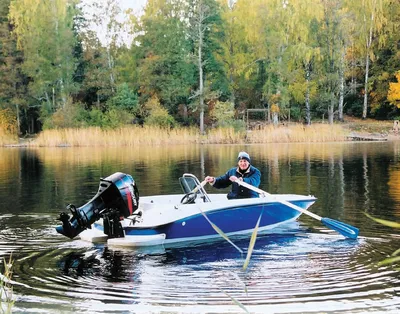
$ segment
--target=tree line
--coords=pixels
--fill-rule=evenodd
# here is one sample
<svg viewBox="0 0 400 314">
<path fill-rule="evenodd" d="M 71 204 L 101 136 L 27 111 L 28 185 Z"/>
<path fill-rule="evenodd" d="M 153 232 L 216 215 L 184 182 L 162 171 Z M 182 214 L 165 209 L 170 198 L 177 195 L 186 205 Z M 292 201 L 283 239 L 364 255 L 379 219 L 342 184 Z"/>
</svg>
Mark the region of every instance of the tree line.
<svg viewBox="0 0 400 314">
<path fill-rule="evenodd" d="M 0 112 L 13 113 L 20 133 L 34 133 L 46 128 L 81 127 L 90 126 L 113 127 L 131 123 L 142 123 L 170 127 L 181 125 L 199 125 L 201 133 L 210 125 L 242 127 L 241 118 L 247 109 L 267 109 L 269 119 L 273 115 L 310 124 L 312 120 L 324 117 L 332 124 L 335 119 L 343 122 L 343 115 L 348 114 L 364 118 L 395 119 L 400 117 L 400 32 L 400 1 L 393 0 L 148 0 L 142 14 L 121 10 L 117 0 L 89 4 L 82 0 L 2 0 L 0 6 Z"/>
</svg>

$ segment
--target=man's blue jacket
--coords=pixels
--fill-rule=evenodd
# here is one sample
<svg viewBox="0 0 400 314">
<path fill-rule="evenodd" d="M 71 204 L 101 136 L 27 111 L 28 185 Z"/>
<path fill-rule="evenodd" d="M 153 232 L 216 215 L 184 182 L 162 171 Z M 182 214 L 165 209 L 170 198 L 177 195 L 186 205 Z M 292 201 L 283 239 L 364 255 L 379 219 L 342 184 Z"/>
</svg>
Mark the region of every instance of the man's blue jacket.
<svg viewBox="0 0 400 314">
<path fill-rule="evenodd" d="M 227 194 L 228 199 L 249 198 L 255 198 L 259 197 L 259 194 L 240 185 L 235 182 L 234 183 L 229 180 L 230 176 L 235 176 L 238 178 L 243 178 L 243 181 L 255 187 L 258 187 L 260 183 L 260 179 L 261 175 L 260 171 L 255 167 L 250 165 L 246 172 L 243 174 L 239 172 L 239 168 L 235 167 L 230 169 L 223 175 L 216 178 L 214 182 L 213 187 L 217 188 L 217 189 L 229 187 L 227 186 L 232 185 L 232 190 Z"/>
</svg>

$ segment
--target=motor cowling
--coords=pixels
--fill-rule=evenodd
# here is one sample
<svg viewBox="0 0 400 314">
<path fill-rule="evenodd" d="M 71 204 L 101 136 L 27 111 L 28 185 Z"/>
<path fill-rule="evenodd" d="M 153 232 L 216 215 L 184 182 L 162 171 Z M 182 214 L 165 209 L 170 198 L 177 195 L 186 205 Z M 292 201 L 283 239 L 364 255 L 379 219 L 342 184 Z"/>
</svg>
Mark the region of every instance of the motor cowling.
<svg viewBox="0 0 400 314">
<path fill-rule="evenodd" d="M 139 194 L 138 189 L 131 175 L 118 172 L 100 180 L 99 189 L 96 195 L 88 202 L 84 205 L 78 208 L 71 204 L 67 205 L 67 209 L 71 211 L 72 217 L 63 211 L 58 219 L 62 221 L 62 225 L 56 227 L 56 231 L 72 239 L 88 228 L 96 221 L 106 215 L 111 211 L 118 214 L 120 218 L 132 215 L 139 205 Z"/>
</svg>

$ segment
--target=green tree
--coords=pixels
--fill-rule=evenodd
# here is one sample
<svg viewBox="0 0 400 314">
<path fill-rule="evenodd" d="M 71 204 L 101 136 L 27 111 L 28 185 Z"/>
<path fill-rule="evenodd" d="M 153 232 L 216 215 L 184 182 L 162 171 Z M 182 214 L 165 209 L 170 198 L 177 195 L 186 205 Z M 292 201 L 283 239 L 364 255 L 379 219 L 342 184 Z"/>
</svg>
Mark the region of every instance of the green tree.
<svg viewBox="0 0 400 314">
<path fill-rule="evenodd" d="M 221 60 L 225 66 L 225 71 L 229 85 L 229 89 L 231 94 L 231 100 L 240 111 L 246 108 L 256 108 L 264 105 L 266 101 L 263 95 L 263 87 L 268 77 L 268 45 L 266 29 L 268 25 L 270 12 L 269 7 L 270 3 L 266 0 L 246 1 L 248 0 L 228 1 L 219 0 L 222 11 L 221 15 L 224 25 L 224 35 L 220 40 L 223 52 L 220 56 Z"/>
<path fill-rule="evenodd" d="M 123 83 L 117 87 L 117 91 L 116 95 L 109 99 L 108 104 L 109 107 L 129 112 L 133 114 L 137 114 L 139 109 L 138 104 L 138 99 L 137 95 L 134 91 L 130 89 L 127 83 Z"/>
<path fill-rule="evenodd" d="M 24 132 L 27 128 L 27 126 L 34 125 L 26 122 L 30 119 L 27 115 L 28 103 L 26 98 L 27 90 L 26 88 L 28 80 L 23 74 L 21 70 L 21 65 L 23 58 L 21 51 L 18 51 L 16 47 L 16 42 L 12 35 L 12 26 L 8 19 L 10 0 L 0 2 L 0 108 L 10 108 L 15 114 L 17 121 L 17 128 L 19 133 Z M 30 132 L 34 130 L 28 128 Z"/>
<path fill-rule="evenodd" d="M 219 39 L 223 53 L 219 55 L 220 61 L 224 66 L 226 75 L 227 75 L 228 85 L 231 103 L 235 105 L 237 97 L 236 95 L 238 90 L 239 82 L 239 71 L 240 65 L 239 60 L 241 57 L 241 52 L 245 43 L 244 37 L 245 31 L 238 21 L 238 16 L 236 1 L 232 0 L 228 1 L 220 0 L 221 14 L 221 18 L 225 26 L 224 29 L 224 35 Z"/>
<path fill-rule="evenodd" d="M 133 52 L 138 64 L 139 93 L 143 102 L 156 95 L 162 106 L 166 107 L 171 114 L 177 113 L 179 103 L 187 106 L 189 102 L 190 92 L 195 82 L 195 67 L 190 63 L 189 57 L 192 47 L 191 42 L 187 40 L 187 29 L 184 19 L 186 10 L 185 3 L 166 0 L 149 0 L 146 5 L 144 14 L 138 20 L 134 28 L 139 35 L 135 37 L 132 47 Z"/>
<path fill-rule="evenodd" d="M 84 77 L 82 89 L 87 96 L 84 99 L 90 109 L 93 104 L 106 111 L 106 103 L 108 99 L 116 94 L 118 84 L 123 83 L 119 78 L 117 66 L 120 55 L 120 51 L 126 51 L 124 39 L 122 34 L 123 24 L 119 18 L 122 14 L 119 4 L 117 0 L 108 0 L 105 2 L 95 2 L 88 4 L 87 12 L 91 12 L 91 14 L 86 16 L 85 21 L 80 28 L 80 38 L 85 48 L 83 52 L 84 65 L 83 67 Z"/>
<path fill-rule="evenodd" d="M 29 85 L 30 95 L 40 102 L 45 101 L 47 105 L 47 112 L 53 112 L 59 107 L 63 107 L 70 103 L 71 94 L 76 91 L 73 81 L 73 77 L 76 65 L 76 61 L 73 55 L 73 51 L 75 44 L 75 37 L 73 31 L 73 19 L 76 12 L 74 0 L 59 0 L 55 1 L 47 0 L 40 1 L 36 0 L 31 1 L 27 0 L 12 0 L 10 6 L 10 18 L 14 27 L 14 34 L 16 35 L 18 48 L 22 50 L 24 54 L 24 60 L 22 65 L 22 69 L 25 74 L 31 78 Z"/>
<path fill-rule="evenodd" d="M 66 95 L 73 90 L 71 85 L 71 79 L 74 68 L 74 62 L 71 57 L 74 41 L 72 29 L 74 10 L 72 3 L 64 1 L 45 1 L 35 2 L 20 0 L 15 0 L 11 2 L 10 11 L 10 17 L 15 26 L 14 33 L 16 34 L 19 47 L 24 51 L 24 59 L 23 69 L 32 79 L 31 89 L 33 93 L 39 96 L 45 94 L 47 100 L 50 105 L 50 95 L 53 95 L 53 108 L 55 103 L 54 96 L 58 90 L 64 106 L 66 103 Z"/>
<path fill-rule="evenodd" d="M 358 50 L 364 55 L 365 64 L 364 79 L 364 92 L 362 118 L 366 119 L 368 108 L 369 80 L 370 62 L 375 60 L 375 54 L 374 47 L 378 48 L 384 42 L 385 38 L 384 34 L 385 26 L 387 23 L 387 17 L 384 12 L 384 8 L 388 6 L 391 1 L 389 0 L 366 0 L 362 1 L 348 1 L 347 5 L 352 13 L 354 22 L 358 26 L 359 32 L 355 34 L 356 36 L 356 45 L 358 46 Z M 373 46 L 376 41 L 377 45 Z"/>
<path fill-rule="evenodd" d="M 213 34 L 215 30 L 216 23 L 219 19 L 218 13 L 219 7 L 215 1 L 211 0 L 195 0 L 191 2 L 192 13 L 189 16 L 189 34 L 194 44 L 194 56 L 195 56 L 198 73 L 198 88 L 196 92 L 192 97 L 198 97 L 199 100 L 198 107 L 200 115 L 200 132 L 204 134 L 204 121 L 205 103 L 204 101 L 206 94 L 204 83 L 206 74 L 205 72 L 206 68 L 206 63 L 212 59 L 212 52 L 207 50 L 207 46 L 213 43 Z"/>
<path fill-rule="evenodd" d="M 293 14 L 291 20 L 292 27 L 290 27 L 289 38 L 290 45 L 288 49 L 289 55 L 293 56 L 288 62 L 289 69 L 293 76 L 288 79 L 289 89 L 294 100 L 300 103 L 304 103 L 306 111 L 305 116 L 307 124 L 311 125 L 311 102 L 316 95 L 317 83 L 318 80 L 317 65 L 322 59 L 321 48 L 318 41 L 318 37 L 320 30 L 320 24 L 324 15 L 322 2 L 313 0 L 306 0 L 302 1 L 297 1 L 293 2 Z"/>
<path fill-rule="evenodd" d="M 396 73 L 400 67 L 398 44 L 400 41 L 400 35 L 397 30 L 400 25 L 400 2 L 396 1 L 393 1 L 383 8 L 387 21 L 385 29 L 385 40 L 376 51 L 374 61 L 371 65 L 370 76 L 369 80 L 370 92 L 369 91 L 370 100 L 371 116 L 378 118 L 389 118 L 400 115 L 398 109 L 387 99 L 389 84 L 395 80 Z"/>
<path fill-rule="evenodd" d="M 331 125 L 333 122 L 335 108 L 338 103 L 340 88 L 340 74 L 339 76 L 342 55 L 343 43 L 341 36 L 341 23 L 343 23 L 342 4 L 341 0 L 322 0 L 324 12 L 324 17 L 321 24 L 320 35 L 319 33 L 321 50 L 323 57 L 319 85 L 321 96 L 320 100 L 327 108 L 328 120 Z M 322 112 L 325 112 L 324 107 Z"/>
</svg>

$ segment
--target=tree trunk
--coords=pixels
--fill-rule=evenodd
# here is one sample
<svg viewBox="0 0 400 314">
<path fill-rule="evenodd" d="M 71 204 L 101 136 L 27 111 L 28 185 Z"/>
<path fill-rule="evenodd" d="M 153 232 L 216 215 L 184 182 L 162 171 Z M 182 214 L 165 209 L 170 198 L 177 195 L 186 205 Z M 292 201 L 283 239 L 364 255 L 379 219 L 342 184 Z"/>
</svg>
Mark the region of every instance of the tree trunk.
<svg viewBox="0 0 400 314">
<path fill-rule="evenodd" d="M 366 49 L 367 47 L 366 56 L 365 76 L 364 95 L 363 112 L 362 117 L 364 120 L 367 116 L 368 100 L 368 85 L 369 65 L 370 61 L 369 54 L 372 42 L 372 37 L 373 29 L 371 24 L 369 35 L 369 38 L 367 38 L 366 43 Z M 374 19 L 374 14 L 372 14 L 371 19 L 372 22 Z"/>
<path fill-rule="evenodd" d="M 19 106 L 17 103 L 16 105 L 17 121 L 17 130 L 18 134 L 21 134 L 20 125 L 20 119 Z"/>
<path fill-rule="evenodd" d="M 307 125 L 311 125 L 311 119 L 310 102 L 310 85 L 309 87 L 310 81 L 310 77 L 311 73 L 310 68 L 310 63 L 308 63 L 306 67 L 306 93 L 305 97 L 306 113 L 306 119 Z"/>
<path fill-rule="evenodd" d="M 369 66 L 369 56 L 367 52 L 366 61 L 365 76 L 364 95 L 363 110 L 362 117 L 364 120 L 367 116 L 368 98 L 368 84 Z"/>
<path fill-rule="evenodd" d="M 335 94 L 331 93 L 331 98 L 330 105 L 328 107 L 328 121 L 331 126 L 333 124 L 334 112 L 334 106 L 335 102 L 334 99 L 335 101 L 334 95 Z"/>
<path fill-rule="evenodd" d="M 55 111 L 56 106 L 55 105 L 55 90 L 53 86 L 52 91 L 52 111 Z"/>
<path fill-rule="evenodd" d="M 108 50 L 107 48 L 107 57 L 108 65 L 110 73 L 110 77 L 111 89 L 112 93 L 115 93 L 114 88 L 115 83 L 115 79 L 113 73 L 114 65 L 114 61 L 109 48 Z"/>
<path fill-rule="evenodd" d="M 52 106 L 51 101 L 50 99 L 47 91 L 45 91 L 45 96 L 49 109 L 52 110 Z"/>
<path fill-rule="evenodd" d="M 200 119 L 200 133 L 204 135 L 204 94 L 203 96 L 204 91 L 203 80 L 202 55 L 203 33 L 202 27 L 202 23 L 201 22 L 203 18 L 202 5 L 200 4 L 199 8 L 200 12 L 199 13 L 200 17 L 198 27 L 199 36 L 198 51 L 198 58 L 199 80 L 199 97 Z"/>
<path fill-rule="evenodd" d="M 353 52 L 352 56 L 351 67 L 351 76 L 350 91 L 352 95 L 355 95 L 356 93 L 357 81 L 355 73 L 356 71 L 356 61 Z M 352 50 L 355 50 L 354 46 L 353 44 Z"/>
<path fill-rule="evenodd" d="M 344 65 L 345 59 L 345 51 L 343 48 L 341 59 L 341 64 L 339 72 L 339 82 L 340 80 L 339 87 L 339 95 L 338 114 L 338 118 L 340 122 L 343 122 L 343 113 L 344 93 L 344 69 L 345 63 Z"/>
<path fill-rule="evenodd" d="M 63 106 L 63 108 L 65 108 L 67 103 L 67 97 L 66 99 L 64 84 L 62 79 L 60 79 L 60 83 L 61 95 Z"/>
</svg>

